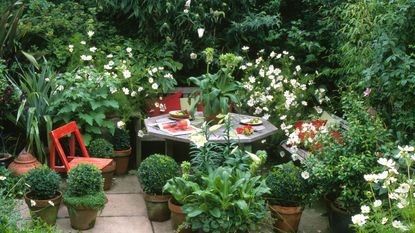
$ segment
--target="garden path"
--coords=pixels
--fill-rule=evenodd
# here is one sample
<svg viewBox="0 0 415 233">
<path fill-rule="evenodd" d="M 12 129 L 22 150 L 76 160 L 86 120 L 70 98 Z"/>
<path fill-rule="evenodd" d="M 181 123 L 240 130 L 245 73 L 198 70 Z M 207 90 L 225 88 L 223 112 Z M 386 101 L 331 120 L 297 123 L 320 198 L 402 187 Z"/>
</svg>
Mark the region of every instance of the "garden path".
<svg viewBox="0 0 415 233">
<path fill-rule="evenodd" d="M 83 232 L 92 233 L 168 233 L 173 233 L 170 223 L 170 221 L 162 222 L 152 222 L 148 220 L 143 196 L 143 192 L 135 174 L 115 177 L 111 190 L 107 191 L 108 203 L 97 219 L 95 227 L 93 229 Z M 328 227 L 327 218 L 321 215 L 325 211 L 319 203 L 305 210 L 300 225 L 299 233 L 328 233 Z M 79 232 L 71 228 L 68 214 L 66 206 L 62 204 L 59 211 L 58 216 L 57 225 L 59 229 L 66 233 L 73 232 L 71 233 Z M 21 206 L 24 217 L 30 218 L 28 212 L 27 206 L 22 201 Z"/>
</svg>

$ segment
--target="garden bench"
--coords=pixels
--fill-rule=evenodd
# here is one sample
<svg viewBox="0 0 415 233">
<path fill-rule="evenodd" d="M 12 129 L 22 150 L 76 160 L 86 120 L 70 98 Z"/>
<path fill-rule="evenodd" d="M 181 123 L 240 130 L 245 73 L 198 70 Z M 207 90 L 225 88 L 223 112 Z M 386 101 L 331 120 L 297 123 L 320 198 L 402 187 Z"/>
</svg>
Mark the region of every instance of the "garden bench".
<svg viewBox="0 0 415 233">
<path fill-rule="evenodd" d="M 135 151 L 137 168 L 142 160 L 142 142 L 164 142 L 164 150 L 165 154 L 171 154 L 170 148 L 172 148 L 171 141 L 158 137 L 150 135 L 146 133 L 141 137 L 138 136 L 140 130 L 144 129 L 143 119 L 137 119 L 134 123 L 136 149 Z M 196 87 L 178 87 L 173 90 L 166 95 L 171 95 L 180 92 L 182 95 L 180 99 L 180 109 L 169 109 L 172 110 L 182 110 L 187 109 L 190 107 L 188 103 L 188 98 L 193 91 L 197 89 Z M 161 114 L 169 113 L 166 111 Z"/>
<path fill-rule="evenodd" d="M 347 121 L 340 117 L 332 114 L 328 114 L 325 110 L 320 117 L 319 120 L 327 120 L 327 124 L 337 124 L 341 130 L 347 130 L 348 126 L 349 123 Z M 309 154 L 309 152 L 303 149 L 299 148 L 297 148 L 297 150 L 292 149 L 287 143 L 287 140 L 285 140 L 281 142 L 281 147 L 289 153 L 290 155 L 297 154 L 300 160 L 302 160 L 306 158 Z"/>
</svg>

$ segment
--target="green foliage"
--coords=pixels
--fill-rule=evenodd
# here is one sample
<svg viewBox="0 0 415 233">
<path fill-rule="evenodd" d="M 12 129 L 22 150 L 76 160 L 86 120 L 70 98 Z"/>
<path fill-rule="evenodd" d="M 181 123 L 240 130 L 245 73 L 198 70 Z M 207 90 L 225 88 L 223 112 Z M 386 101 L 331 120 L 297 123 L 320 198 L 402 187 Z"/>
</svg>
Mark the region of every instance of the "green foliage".
<svg viewBox="0 0 415 233">
<path fill-rule="evenodd" d="M 11 112 L 15 112 L 18 107 L 19 103 L 19 98 L 18 93 L 16 89 L 7 79 L 7 68 L 5 64 L 4 65 L 5 60 L 0 60 L 0 122 L 6 121 L 7 117 L 6 119 L 7 114 Z M 3 124 L 0 124 L 0 129 L 3 129 Z"/>
<path fill-rule="evenodd" d="M 17 228 L 17 224 L 20 219 L 19 212 L 15 211 L 16 205 L 15 201 L 13 198 L 9 198 L 6 196 L 0 193 L 0 207 L 1 205 L 0 212 L 0 232 L 11 232 L 9 233 L 13 232 L 11 231 Z M 0 191 L 4 191 L 1 187 Z M 0 181 L 0 185 L 2 181 Z"/>
<path fill-rule="evenodd" d="M 1 11 L 2 15 L 0 21 L 0 58 L 6 58 L 11 53 L 13 53 L 14 45 L 14 41 L 16 37 L 20 18 L 22 16 L 24 9 L 24 4 L 20 1 L 15 1 L 12 5 L 7 8 L 5 12 Z"/>
<path fill-rule="evenodd" d="M 116 128 L 115 131 L 113 138 L 112 143 L 114 146 L 114 150 L 119 151 L 123 150 L 127 150 L 131 148 L 130 141 L 130 136 L 128 131 L 124 129 L 122 129 Z"/>
<path fill-rule="evenodd" d="M 42 166 L 42 167 L 34 169 L 29 172 L 26 177 L 26 182 L 29 186 L 29 189 L 31 193 L 30 198 L 34 199 L 43 200 L 50 199 L 56 196 L 57 192 L 59 191 L 60 177 L 56 172 L 51 170 L 46 166 Z"/>
<path fill-rule="evenodd" d="M 71 207 L 86 207 L 88 208 L 100 210 L 104 208 L 107 201 L 106 195 L 105 192 L 101 191 L 93 194 L 91 194 L 80 196 L 70 196 L 67 192 L 64 196 L 64 202 L 65 204 L 70 206 Z"/>
<path fill-rule="evenodd" d="M 103 178 L 99 169 L 95 165 L 82 163 L 73 168 L 69 171 L 68 176 L 67 182 L 68 186 L 67 190 L 64 197 L 81 197 L 89 195 L 93 196 L 100 193 L 103 188 Z"/>
<path fill-rule="evenodd" d="M 151 155 L 143 161 L 138 169 L 137 175 L 140 182 L 143 187 L 143 191 L 150 194 L 161 194 L 163 187 L 169 179 L 179 175 L 179 167 L 176 161 L 169 156 L 157 154 Z"/>
<path fill-rule="evenodd" d="M 201 184 L 191 183 L 192 192 L 186 199 L 183 209 L 187 216 L 186 221 L 192 224 L 192 229 L 200 229 L 206 232 L 230 232 L 258 230 L 258 224 L 266 218 L 267 210 L 263 196 L 270 191 L 263 180 L 259 177 L 252 177 L 249 172 L 243 172 L 237 169 L 221 167 L 211 172 L 207 175 L 201 177 Z"/>
<path fill-rule="evenodd" d="M 270 188 L 270 192 L 268 200 L 273 204 L 276 204 L 284 206 L 304 206 L 310 203 L 310 194 L 312 190 L 308 187 L 308 183 L 301 175 L 301 169 L 291 162 L 281 165 L 274 166 L 267 176 L 266 179 L 266 185 Z"/>
<path fill-rule="evenodd" d="M 2 180 L 0 180 L 0 196 L 13 197 L 11 198 L 18 197 L 22 197 L 25 192 L 26 192 L 27 188 L 25 184 L 25 178 L 23 177 L 18 177 L 11 173 L 10 173 L 8 169 L 2 166 L 0 166 L 0 177 L 2 177 Z"/>
<path fill-rule="evenodd" d="M 114 154 L 114 148 L 112 144 L 105 139 L 103 138 L 97 138 L 99 139 L 94 139 L 90 144 L 88 148 L 88 153 L 89 151 L 90 156 L 98 158 L 112 158 Z"/>
</svg>

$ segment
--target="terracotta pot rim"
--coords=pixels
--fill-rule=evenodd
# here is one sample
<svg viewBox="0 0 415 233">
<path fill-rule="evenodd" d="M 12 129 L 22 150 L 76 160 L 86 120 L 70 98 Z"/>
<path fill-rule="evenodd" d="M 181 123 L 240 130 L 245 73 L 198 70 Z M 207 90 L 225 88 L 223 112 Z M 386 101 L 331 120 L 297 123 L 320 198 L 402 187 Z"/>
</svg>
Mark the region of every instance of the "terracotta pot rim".
<svg viewBox="0 0 415 233">
<path fill-rule="evenodd" d="M 126 157 L 131 155 L 132 148 L 130 145 L 129 149 L 125 150 L 114 150 L 114 157 Z"/>
<path fill-rule="evenodd" d="M 173 203 L 173 198 L 170 198 L 168 201 L 168 208 L 169 208 L 171 212 L 182 214 L 184 214 L 183 210 L 181 205 L 177 205 Z"/>
<path fill-rule="evenodd" d="M 145 201 L 154 202 L 160 203 L 161 202 L 168 202 L 171 197 L 171 195 L 164 195 L 152 194 L 144 193 L 144 199 Z"/>
<path fill-rule="evenodd" d="M 5 152 L 6 153 L 2 152 L 1 151 L 0 155 L 3 155 L 5 157 L 0 157 L 0 160 L 4 159 L 8 159 L 12 157 L 13 157 L 13 155 L 9 153 Z"/>
<path fill-rule="evenodd" d="M 330 206 L 332 209 L 336 211 L 347 215 L 351 215 L 351 213 L 344 209 L 340 208 L 337 206 L 335 201 L 331 201 L 333 202 L 330 202 Z"/>
<path fill-rule="evenodd" d="M 30 195 L 32 192 L 33 191 L 29 191 L 24 194 L 24 198 L 29 207 L 29 208 L 36 207 L 40 207 L 49 206 L 51 205 L 47 202 L 51 201 L 57 206 L 61 203 L 63 194 L 61 191 L 57 191 L 58 195 L 50 199 L 35 199 L 30 197 Z M 29 204 L 31 200 L 35 201 L 36 202 L 36 206 L 32 206 Z"/>
<path fill-rule="evenodd" d="M 292 214 L 296 214 L 301 213 L 304 209 L 304 207 L 300 206 L 292 207 L 277 205 L 270 205 L 269 203 L 269 207 L 272 211 L 281 213 L 289 215 Z"/>
</svg>

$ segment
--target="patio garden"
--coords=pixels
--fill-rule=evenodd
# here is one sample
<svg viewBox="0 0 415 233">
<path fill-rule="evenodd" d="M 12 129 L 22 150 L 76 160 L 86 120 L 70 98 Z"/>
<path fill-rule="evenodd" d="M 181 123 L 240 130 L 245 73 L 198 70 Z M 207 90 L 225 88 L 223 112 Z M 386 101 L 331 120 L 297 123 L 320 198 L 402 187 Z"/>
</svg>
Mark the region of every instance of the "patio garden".
<svg viewBox="0 0 415 233">
<path fill-rule="evenodd" d="M 415 31 L 415 2 L 407 0 L 395 1 L 373 0 L 337 1 L 315 0 L 232 0 L 226 1 L 168 0 L 2 0 L 0 8 L 0 233 L 59 232 L 212 232 L 216 233 L 283 232 L 382 233 L 415 232 Z"/>
</svg>

